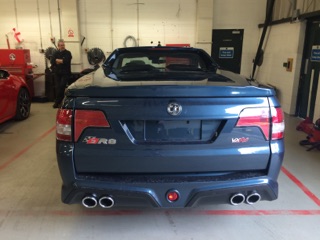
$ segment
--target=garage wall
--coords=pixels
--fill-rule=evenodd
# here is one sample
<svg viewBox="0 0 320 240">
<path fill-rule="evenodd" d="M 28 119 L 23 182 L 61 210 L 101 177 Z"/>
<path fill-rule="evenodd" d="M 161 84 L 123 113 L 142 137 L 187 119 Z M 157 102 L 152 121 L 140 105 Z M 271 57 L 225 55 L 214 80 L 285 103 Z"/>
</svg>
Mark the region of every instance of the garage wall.
<svg viewBox="0 0 320 240">
<path fill-rule="evenodd" d="M 89 49 L 94 47 L 98 47 L 104 50 L 107 54 L 116 48 L 123 47 L 125 39 L 130 35 L 135 39 L 136 43 L 131 39 L 126 40 L 126 46 L 133 46 L 136 44 L 140 46 L 150 45 L 153 40 L 153 45 L 157 45 L 158 41 L 163 45 L 167 43 L 194 43 L 195 25 L 195 1 L 191 0 L 186 1 L 190 4 L 180 4 L 180 1 L 163 1 L 159 0 L 153 1 L 149 0 L 143 1 L 135 1 L 125 0 L 121 1 L 103 0 L 79 0 L 80 20 L 80 25 L 81 31 L 86 38 L 84 45 L 84 49 Z"/>
<path fill-rule="evenodd" d="M 1 9 L 7 9 L 1 13 L 0 21 L 0 48 L 7 48 L 5 34 L 9 37 L 11 48 L 22 47 L 20 48 L 30 49 L 32 62 L 39 67 L 34 69 L 34 73 L 43 73 L 45 68 L 44 55 L 39 50 L 55 46 L 50 42 L 50 37 L 55 37 L 56 41 L 60 38 L 64 38 L 67 42 L 66 47 L 71 50 L 74 56 L 73 65 L 81 63 L 81 68 L 89 67 L 85 50 L 95 47 L 100 47 L 107 55 L 115 48 L 122 47 L 126 36 L 133 36 L 139 46 L 150 45 L 157 45 L 159 40 L 162 45 L 170 43 L 187 43 L 192 46 L 201 47 L 211 53 L 211 38 L 213 7 L 213 0 L 88 0 L 74 0 L 70 1 L 66 0 L 0 0 Z M 76 30 L 75 18 L 78 18 L 80 32 L 76 33 L 74 39 L 68 39 L 65 33 L 69 28 L 69 24 L 73 25 L 72 29 Z M 18 45 L 14 37 L 13 27 L 21 33 L 22 44 Z M 60 7 L 62 30 L 60 29 L 58 3 Z M 82 47 L 78 50 L 76 43 L 80 48 L 80 43 L 84 36 L 86 38 Z M 70 3 L 76 3 L 77 7 L 69 8 Z M 129 39 L 126 46 L 132 46 L 133 42 Z M 67 41 L 75 41 L 72 43 Z"/>
<path fill-rule="evenodd" d="M 50 40 L 51 36 L 57 38 L 66 37 L 64 33 L 71 21 L 73 25 L 78 25 L 80 30 L 77 34 L 76 43 L 66 45 L 77 59 L 76 64 L 82 68 L 88 67 L 85 50 L 95 47 L 99 47 L 108 55 L 114 48 L 123 47 L 124 41 L 127 36 L 133 36 L 139 46 L 150 45 L 155 45 L 160 41 L 162 45 L 170 43 L 188 43 L 192 46 L 204 48 L 207 52 L 211 53 L 211 29 L 244 29 L 244 37 L 241 74 L 248 77 L 252 74 L 252 61 L 255 55 L 261 33 L 257 25 L 264 22 L 266 0 L 129 0 L 72 0 L 73 7 L 68 9 L 69 0 L 60 0 L 61 14 L 63 26 L 60 30 L 59 21 L 58 0 L 0 0 L 0 5 L 3 10 L 0 16 L 0 48 L 8 48 L 5 36 L 8 36 L 11 48 L 22 47 L 20 48 L 30 49 L 32 62 L 38 67 L 34 69 L 34 73 L 43 73 L 45 68 L 45 57 L 39 50 L 54 46 Z M 273 85 L 278 89 L 278 96 L 285 112 L 294 115 L 301 62 L 302 50 L 305 28 L 304 23 L 274 25 L 269 32 L 265 50 L 264 65 L 257 70 L 256 80 Z M 294 58 L 293 72 L 286 72 L 282 65 L 288 58 Z M 19 38 L 24 41 L 19 46 L 14 36 L 13 27 L 20 33 Z M 134 43 L 129 39 L 126 44 L 131 47 Z M 82 47 L 79 46 L 84 36 L 86 38 Z M 320 104 L 320 99 L 317 99 L 316 112 Z M 319 112 L 314 113 L 319 116 Z"/>
<path fill-rule="evenodd" d="M 247 77 L 251 76 L 252 68 L 252 62 L 255 57 L 261 33 L 258 27 L 258 24 L 263 23 L 265 18 L 266 4 L 266 0 L 240 0 L 213 0 L 213 6 L 214 4 L 213 12 L 214 10 L 213 19 L 213 29 L 244 29 L 243 49 L 242 54 L 242 59 L 241 74 Z"/>
<path fill-rule="evenodd" d="M 285 18 L 292 18 L 290 17 L 296 18 L 299 14 L 303 14 L 318 11 L 320 10 L 320 1 L 318 0 L 289 0 L 291 1 L 285 0 L 276 0 L 275 2 L 275 6 L 273 16 L 273 20 L 279 20 Z"/>
<path fill-rule="evenodd" d="M 88 67 L 85 50 L 95 47 L 99 47 L 108 55 L 114 48 L 122 47 L 126 37 L 130 35 L 135 37 L 140 46 L 150 44 L 151 40 L 155 46 L 159 40 L 162 45 L 169 43 L 188 43 L 192 46 L 204 48 L 207 52 L 211 54 L 211 28 L 245 28 L 241 73 L 246 76 L 251 75 L 252 63 L 260 35 L 256 24 L 263 22 L 264 18 L 266 0 L 244 0 L 240 1 L 236 0 L 116 0 L 77 0 L 78 6 L 78 14 L 80 30 L 80 40 L 85 37 L 84 43 L 80 50 L 80 56 L 83 68 Z M 21 44 L 22 48 L 30 49 L 32 61 L 39 67 L 33 71 L 43 73 L 45 66 L 44 54 L 39 53 L 39 49 L 45 49 L 53 45 L 50 41 L 50 37 L 60 38 L 61 32 L 59 26 L 58 0 L 0 0 L 1 5 L 5 10 L 0 17 L 0 39 L 0 48 L 7 48 L 5 33 L 9 36 L 10 44 L 13 49 L 16 44 L 12 28 L 16 27 L 21 33 L 21 37 L 25 41 Z M 62 18 L 64 15 L 63 3 L 61 7 Z M 133 42 L 127 41 L 128 46 Z"/>
<path fill-rule="evenodd" d="M 298 87 L 303 49 L 305 30 L 306 26 L 304 22 L 289 23 L 272 26 L 267 34 L 263 66 L 257 68 L 255 79 L 262 83 L 269 84 L 275 86 L 277 90 L 277 94 L 284 111 L 289 114 L 294 114 L 296 105 Z M 244 35 L 241 74 L 247 77 L 251 76 L 252 68 L 252 61 L 255 56 L 262 30 L 258 28 L 258 24 L 264 22 L 265 14 L 266 1 L 246 0 L 239 1 L 237 0 L 214 0 L 214 4 L 213 29 L 228 29 L 239 28 L 244 29 Z M 283 65 L 287 58 L 293 58 L 293 68 L 292 72 L 287 72 Z M 320 99 L 317 99 L 317 106 L 320 106 Z M 319 112 L 314 114 L 320 114 Z"/>
<path fill-rule="evenodd" d="M 44 55 L 39 52 L 41 48 L 45 49 L 53 44 L 49 41 L 51 36 L 55 36 L 59 38 L 58 12 L 57 1 L 39 0 L 12 0 L 8 1 L 4 0 L 0 0 L 0 5 L 2 10 L 0 17 L 0 48 L 8 49 L 5 35 L 7 35 L 10 43 L 11 48 L 21 48 L 30 49 L 31 59 L 34 64 L 38 66 L 38 68 L 34 68 L 35 72 L 43 72 L 45 64 Z M 16 28 L 17 32 L 20 32 L 19 38 L 24 40 L 19 46 L 18 43 L 14 36 L 13 28 Z"/>
<path fill-rule="evenodd" d="M 303 51 L 305 31 L 306 26 L 305 22 L 299 22 L 297 23 L 289 23 L 272 26 L 269 31 L 266 40 L 264 59 L 263 65 L 257 71 L 256 79 L 260 82 L 266 83 L 275 86 L 277 90 L 277 95 L 285 112 L 289 114 L 294 114 L 295 112 L 301 64 Z M 287 61 L 288 58 L 293 58 L 293 65 L 292 72 L 288 72 L 284 66 L 283 68 L 283 63 Z"/>
<path fill-rule="evenodd" d="M 129 36 L 135 38 L 126 40 L 126 46 L 133 46 L 135 43 L 140 46 L 144 46 L 157 45 L 160 40 L 161 45 L 179 43 L 187 43 L 194 47 L 201 47 L 211 53 L 212 8 L 213 4 L 212 0 L 123 0 L 119 1 L 111 0 L 79 0 L 80 26 L 82 35 L 86 38 L 83 47 L 83 56 L 85 68 L 88 66 L 85 53 L 85 49 L 89 49 L 95 47 L 101 48 L 107 55 L 115 48 L 123 47 L 125 39 Z"/>
</svg>

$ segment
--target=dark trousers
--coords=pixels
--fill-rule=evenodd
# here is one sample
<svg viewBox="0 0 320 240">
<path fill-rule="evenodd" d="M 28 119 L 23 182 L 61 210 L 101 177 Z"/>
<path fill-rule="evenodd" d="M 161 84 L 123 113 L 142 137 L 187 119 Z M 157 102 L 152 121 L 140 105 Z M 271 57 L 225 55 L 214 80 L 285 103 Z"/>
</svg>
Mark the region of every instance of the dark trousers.
<svg viewBox="0 0 320 240">
<path fill-rule="evenodd" d="M 70 75 L 62 74 L 55 74 L 55 87 L 56 95 L 55 104 L 56 104 L 60 105 L 64 97 L 65 89 L 68 83 L 68 79 L 70 78 Z"/>
</svg>

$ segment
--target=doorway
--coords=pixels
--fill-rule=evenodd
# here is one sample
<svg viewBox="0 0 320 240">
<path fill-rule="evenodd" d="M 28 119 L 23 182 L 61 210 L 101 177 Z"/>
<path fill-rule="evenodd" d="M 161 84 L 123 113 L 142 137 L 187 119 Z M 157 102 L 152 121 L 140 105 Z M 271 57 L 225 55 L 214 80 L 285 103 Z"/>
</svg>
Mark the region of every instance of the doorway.
<svg viewBox="0 0 320 240">
<path fill-rule="evenodd" d="M 212 49 L 211 56 L 219 66 L 223 69 L 231 71 L 236 73 L 240 73 L 241 67 L 242 49 L 243 41 L 243 37 L 244 29 L 213 29 L 212 32 Z"/>
<path fill-rule="evenodd" d="M 319 94 L 317 94 L 318 90 L 319 79 L 320 65 L 320 18 L 316 20 L 310 20 L 307 22 L 307 26 L 305 39 L 305 43 L 300 78 L 297 102 L 296 113 L 297 116 L 303 118 L 309 117 L 313 121 L 314 117 L 318 118 L 320 116 L 315 116 L 315 112 L 316 101 Z"/>
</svg>

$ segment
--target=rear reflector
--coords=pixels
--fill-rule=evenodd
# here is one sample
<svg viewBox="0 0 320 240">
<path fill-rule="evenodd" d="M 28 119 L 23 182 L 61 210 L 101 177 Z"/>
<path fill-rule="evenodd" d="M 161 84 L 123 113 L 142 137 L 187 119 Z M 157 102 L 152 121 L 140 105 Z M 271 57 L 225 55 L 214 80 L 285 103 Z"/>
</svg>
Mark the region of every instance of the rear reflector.
<svg viewBox="0 0 320 240">
<path fill-rule="evenodd" d="M 269 108 L 246 108 L 240 113 L 240 117 L 237 123 L 236 127 L 246 127 L 255 126 L 260 128 L 265 136 L 266 140 L 270 139 L 270 130 L 271 132 L 271 140 L 275 140 L 283 138 L 284 134 L 284 116 L 281 108 L 271 107 L 271 117 Z"/>
<path fill-rule="evenodd" d="M 77 142 L 81 134 L 84 130 L 85 129 L 89 127 L 110 127 L 109 123 L 106 118 L 106 117 L 102 111 L 88 110 L 76 110 L 75 115 L 75 127 L 74 132 L 75 130 L 74 139 L 75 137 L 75 142 Z"/>
<path fill-rule="evenodd" d="M 174 202 L 178 200 L 179 198 L 179 192 L 176 190 L 171 190 L 167 192 L 166 197 L 169 202 Z"/>
<path fill-rule="evenodd" d="M 69 109 L 59 109 L 57 113 L 56 120 L 56 136 L 57 140 L 67 141 L 71 141 L 72 139 L 72 124 L 71 126 L 72 121 L 73 111 Z"/>
</svg>

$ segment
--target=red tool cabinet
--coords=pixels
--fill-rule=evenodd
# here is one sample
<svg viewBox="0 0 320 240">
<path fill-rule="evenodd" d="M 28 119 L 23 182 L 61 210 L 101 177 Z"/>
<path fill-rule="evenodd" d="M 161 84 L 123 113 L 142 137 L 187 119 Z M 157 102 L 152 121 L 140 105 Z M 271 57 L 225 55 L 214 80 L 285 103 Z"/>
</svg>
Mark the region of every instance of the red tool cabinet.
<svg viewBox="0 0 320 240">
<path fill-rule="evenodd" d="M 11 74 L 21 77 L 25 80 L 29 87 L 31 95 L 31 97 L 34 97 L 34 90 L 32 66 L 30 55 L 30 50 L 28 49 L 0 49 L 0 68 L 6 70 Z"/>
</svg>

